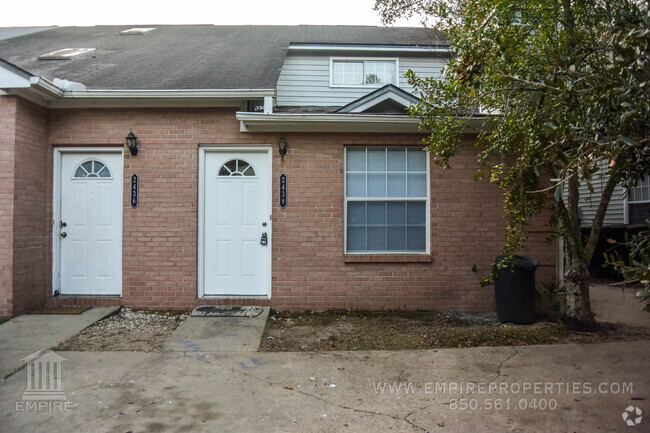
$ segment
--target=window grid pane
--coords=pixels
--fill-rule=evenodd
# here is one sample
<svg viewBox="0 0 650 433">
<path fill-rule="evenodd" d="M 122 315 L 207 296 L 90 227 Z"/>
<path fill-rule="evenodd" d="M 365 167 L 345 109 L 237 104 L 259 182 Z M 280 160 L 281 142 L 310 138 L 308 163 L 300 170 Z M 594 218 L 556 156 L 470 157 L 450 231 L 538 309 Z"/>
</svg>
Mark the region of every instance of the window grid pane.
<svg viewBox="0 0 650 433">
<path fill-rule="evenodd" d="M 368 61 L 356 60 L 352 61 L 336 60 L 332 64 L 332 84 L 336 85 L 359 86 L 380 86 L 388 84 L 392 84 L 396 85 L 396 64 L 395 60 L 386 60 Z"/>
<path fill-rule="evenodd" d="M 347 252 L 366 253 L 408 252 L 421 253 L 426 252 L 427 215 L 426 152 L 422 150 L 402 149 L 352 148 L 346 151 L 346 156 L 347 248 Z"/>
<path fill-rule="evenodd" d="M 333 79 L 333 83 L 339 85 L 363 85 L 363 62 L 344 62 L 336 61 L 333 65 L 334 70 Z"/>
<path fill-rule="evenodd" d="M 636 186 L 630 188 L 628 198 L 628 202 L 645 202 L 650 201 L 650 176 L 647 176 L 638 182 Z"/>
<path fill-rule="evenodd" d="M 76 178 L 107 178 L 111 177 L 109 169 L 101 162 L 92 160 L 85 162 L 76 168 L 74 176 Z"/>
<path fill-rule="evenodd" d="M 370 85 L 376 85 L 395 84 L 395 63 L 392 61 L 365 61 L 364 66 L 365 84 Z"/>
</svg>

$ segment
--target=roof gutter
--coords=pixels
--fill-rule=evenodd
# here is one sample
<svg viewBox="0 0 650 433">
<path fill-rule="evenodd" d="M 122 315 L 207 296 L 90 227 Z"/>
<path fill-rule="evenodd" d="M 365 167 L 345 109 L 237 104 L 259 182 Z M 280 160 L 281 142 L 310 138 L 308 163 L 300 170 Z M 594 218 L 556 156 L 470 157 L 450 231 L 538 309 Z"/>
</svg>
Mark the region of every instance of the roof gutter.
<svg viewBox="0 0 650 433">
<path fill-rule="evenodd" d="M 420 123 L 418 119 L 403 115 L 367 114 L 353 114 L 331 113 L 326 114 L 304 113 L 274 113 L 270 114 L 245 112 L 237 112 L 236 117 L 240 122 L 240 132 L 355 132 L 398 133 L 430 133 L 419 128 Z M 483 129 L 485 121 L 489 116 L 477 115 L 470 122 L 466 130 L 467 133 L 476 133 Z"/>
<path fill-rule="evenodd" d="M 289 51 L 317 51 L 340 52 L 352 51 L 375 52 L 392 52 L 415 53 L 426 53 L 453 54 L 453 50 L 448 46 L 426 45 L 365 45 L 356 45 L 352 44 L 348 45 L 336 44 L 300 44 L 292 43 L 288 48 Z"/>
<path fill-rule="evenodd" d="M 91 89 L 87 90 L 65 90 L 63 93 L 63 98 L 74 98 L 78 99 L 89 98 L 109 98 L 113 99 L 150 98 L 154 99 L 165 98 L 221 98 L 240 99 L 263 98 L 266 96 L 274 96 L 275 93 L 273 89 L 163 89 L 141 90 L 119 89 Z"/>
<path fill-rule="evenodd" d="M 380 115 L 358 114 L 320 114 L 274 113 L 270 114 L 243 112 L 237 112 L 236 117 L 240 122 L 240 132 L 379 132 L 392 132 L 419 133 L 419 120 L 403 115 Z"/>
</svg>

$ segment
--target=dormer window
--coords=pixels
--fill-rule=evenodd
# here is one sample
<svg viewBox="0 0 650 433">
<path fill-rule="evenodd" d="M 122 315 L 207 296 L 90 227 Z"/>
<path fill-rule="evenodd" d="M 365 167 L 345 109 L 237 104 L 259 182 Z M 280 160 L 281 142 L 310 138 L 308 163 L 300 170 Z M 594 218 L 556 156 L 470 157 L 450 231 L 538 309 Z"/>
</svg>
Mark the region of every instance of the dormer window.
<svg viewBox="0 0 650 433">
<path fill-rule="evenodd" d="M 397 85 L 398 81 L 397 73 L 398 69 L 397 64 L 397 59 L 383 59 L 331 58 L 330 82 L 331 86 L 352 87 L 380 87 L 389 84 Z"/>
</svg>

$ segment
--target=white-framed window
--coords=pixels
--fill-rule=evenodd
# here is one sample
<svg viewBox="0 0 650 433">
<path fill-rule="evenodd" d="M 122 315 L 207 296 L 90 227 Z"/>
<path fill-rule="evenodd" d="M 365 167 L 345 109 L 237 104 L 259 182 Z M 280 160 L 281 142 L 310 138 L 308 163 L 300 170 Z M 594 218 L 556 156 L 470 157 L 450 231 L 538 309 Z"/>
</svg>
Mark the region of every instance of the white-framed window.
<svg viewBox="0 0 650 433">
<path fill-rule="evenodd" d="M 219 177 L 246 176 L 255 176 L 256 174 L 254 168 L 247 162 L 243 160 L 239 159 L 232 159 L 222 165 L 218 173 Z"/>
<path fill-rule="evenodd" d="M 345 221 L 345 253 L 381 254 L 394 253 L 429 253 L 429 165 L 426 151 L 418 149 L 400 148 L 347 147 L 345 151 L 345 177 L 344 181 Z"/>
<path fill-rule="evenodd" d="M 650 219 L 650 175 L 647 175 L 637 183 L 637 185 L 629 189 L 627 197 L 628 215 L 628 220 L 629 224 L 644 224 L 647 219 Z"/>
<path fill-rule="evenodd" d="M 75 171 L 74 178 L 110 178 L 111 174 L 108 168 L 102 162 L 95 160 L 88 160 L 79 165 Z"/>
<path fill-rule="evenodd" d="M 331 58 L 330 71 L 330 85 L 344 87 L 379 87 L 389 84 L 398 85 L 398 59 L 375 58 L 371 59 L 355 58 Z"/>
</svg>

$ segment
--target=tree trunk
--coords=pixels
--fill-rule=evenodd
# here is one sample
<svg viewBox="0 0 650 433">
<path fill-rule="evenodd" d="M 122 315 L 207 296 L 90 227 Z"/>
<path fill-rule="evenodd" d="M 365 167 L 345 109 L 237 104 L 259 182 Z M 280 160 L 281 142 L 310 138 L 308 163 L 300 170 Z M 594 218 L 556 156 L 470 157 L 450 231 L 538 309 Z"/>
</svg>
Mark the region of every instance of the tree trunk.
<svg viewBox="0 0 650 433">
<path fill-rule="evenodd" d="M 612 195 L 618 180 L 610 175 L 601 193 L 598 209 L 592 221 L 591 233 L 584 246 L 579 217 L 579 181 L 575 175 L 568 182 L 567 204 L 560 203 L 560 211 L 562 222 L 565 226 L 565 257 L 567 261 L 564 278 L 567 291 L 567 311 L 563 321 L 568 328 L 579 330 L 595 330 L 597 326 L 591 311 L 589 296 L 589 265 L 593 256 L 602 229 L 604 218 Z"/>
<path fill-rule="evenodd" d="M 567 294 L 567 310 L 563 322 L 567 328 L 578 330 L 595 330 L 596 326 L 591 309 L 589 297 L 589 272 L 588 268 L 591 257 L 584 257 L 584 249 L 582 241 L 582 233 L 580 228 L 579 211 L 579 182 L 575 174 L 568 182 L 567 206 L 561 209 L 563 216 L 563 223 L 565 227 L 565 255 L 567 262 L 564 278 Z"/>
<path fill-rule="evenodd" d="M 570 329 L 578 330 L 591 331 L 596 329 L 596 324 L 591 310 L 589 292 L 589 275 L 588 264 L 581 259 L 574 257 L 570 254 L 567 254 L 568 263 L 565 272 L 564 281 L 567 292 L 567 307 L 566 314 L 563 320 L 566 327 Z"/>
</svg>

